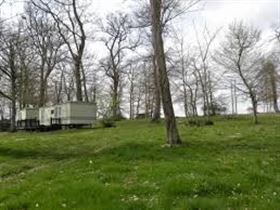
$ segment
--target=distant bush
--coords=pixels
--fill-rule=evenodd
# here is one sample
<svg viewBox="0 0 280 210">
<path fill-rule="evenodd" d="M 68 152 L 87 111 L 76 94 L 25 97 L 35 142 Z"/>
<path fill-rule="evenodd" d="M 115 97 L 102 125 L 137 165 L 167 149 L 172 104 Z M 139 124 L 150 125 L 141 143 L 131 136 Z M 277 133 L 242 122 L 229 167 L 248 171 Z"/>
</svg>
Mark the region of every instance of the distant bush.
<svg viewBox="0 0 280 210">
<path fill-rule="evenodd" d="M 137 114 L 136 119 L 145 119 L 146 118 L 146 114 L 144 113 L 140 113 L 142 114 Z"/>
<path fill-rule="evenodd" d="M 233 114 L 228 114 L 230 115 L 224 115 L 224 119 L 229 120 L 238 120 L 238 116 Z"/>
<path fill-rule="evenodd" d="M 204 126 L 210 126 L 214 125 L 214 122 L 213 121 L 209 119 L 200 118 L 196 118 L 194 119 L 190 119 L 187 121 L 187 125 L 190 126 L 195 126 L 199 127 Z"/>
<path fill-rule="evenodd" d="M 209 112 L 211 116 L 222 115 L 226 113 L 227 109 L 228 108 L 224 105 L 217 102 L 214 102 L 211 106 L 210 104 L 208 108 L 207 106 L 202 107 L 202 111 L 206 112 L 205 113 Z"/>
<path fill-rule="evenodd" d="M 121 114 L 120 114 L 113 120 L 116 121 L 120 121 L 128 119 L 126 118 Z"/>
<path fill-rule="evenodd" d="M 111 119 L 103 119 L 100 121 L 101 127 L 105 128 L 109 128 L 116 127 L 115 121 Z"/>
</svg>

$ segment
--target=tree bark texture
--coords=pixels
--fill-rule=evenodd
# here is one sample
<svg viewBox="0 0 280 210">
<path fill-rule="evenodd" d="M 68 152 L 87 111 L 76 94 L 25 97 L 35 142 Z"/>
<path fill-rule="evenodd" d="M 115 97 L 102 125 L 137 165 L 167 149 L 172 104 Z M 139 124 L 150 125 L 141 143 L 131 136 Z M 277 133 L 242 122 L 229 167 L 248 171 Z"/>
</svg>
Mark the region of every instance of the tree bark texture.
<svg viewBox="0 0 280 210">
<path fill-rule="evenodd" d="M 170 90 L 169 80 L 168 77 L 164 49 L 164 45 L 162 35 L 161 12 L 161 7 L 162 3 L 161 0 L 150 0 L 152 17 L 152 27 L 153 45 L 155 53 L 158 76 L 160 81 L 160 85 L 162 102 L 164 111 L 166 127 L 167 139 L 167 143 L 172 145 L 176 145 L 181 144 L 181 142 L 177 128 L 175 116 L 173 106 Z"/>
</svg>

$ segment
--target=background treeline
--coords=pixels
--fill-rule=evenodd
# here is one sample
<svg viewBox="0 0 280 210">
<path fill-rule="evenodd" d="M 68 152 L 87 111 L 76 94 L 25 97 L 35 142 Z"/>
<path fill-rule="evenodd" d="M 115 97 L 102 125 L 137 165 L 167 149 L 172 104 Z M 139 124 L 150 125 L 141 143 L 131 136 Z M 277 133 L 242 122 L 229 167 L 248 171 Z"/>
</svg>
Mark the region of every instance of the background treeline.
<svg viewBox="0 0 280 210">
<path fill-rule="evenodd" d="M 102 18 L 93 15 L 89 1 L 63 0 L 28 0 L 24 6 L 24 13 L 15 21 L 0 20 L 0 118 L 11 117 L 13 131 L 15 127 L 16 110 L 32 105 L 38 107 L 74 100 L 97 103 L 99 117 L 111 118 L 116 120 L 125 117 L 132 119 L 143 116 L 157 122 L 161 115 L 161 106 L 170 126 L 175 123 L 173 105 L 177 104 L 187 117 L 194 117 L 201 113 L 206 117 L 222 113 L 237 113 L 237 104 L 248 99 L 256 124 L 259 105 L 265 111 L 278 111 L 280 30 L 276 27 L 268 40 L 264 40 L 260 30 L 241 21 L 236 21 L 223 28 L 211 30 L 206 26 L 199 27 L 192 23 L 195 36 L 191 43 L 183 32 L 174 27 L 173 20 L 193 9 L 201 9 L 202 2 L 198 0 L 181 1 L 177 0 L 150 0 L 134 1 L 134 9 L 126 13 L 114 12 Z"/>
</svg>

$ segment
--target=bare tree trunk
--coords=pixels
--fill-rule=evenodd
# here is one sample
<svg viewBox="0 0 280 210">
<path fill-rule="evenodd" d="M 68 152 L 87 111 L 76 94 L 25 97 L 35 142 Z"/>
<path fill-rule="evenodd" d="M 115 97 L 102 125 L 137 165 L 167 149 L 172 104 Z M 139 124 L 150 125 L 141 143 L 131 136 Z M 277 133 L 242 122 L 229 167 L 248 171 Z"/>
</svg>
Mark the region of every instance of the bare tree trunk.
<svg viewBox="0 0 280 210">
<path fill-rule="evenodd" d="M 150 98 L 149 93 L 149 87 L 150 85 L 147 78 L 149 78 L 149 76 L 147 72 L 145 70 L 145 74 L 144 76 L 146 79 L 144 86 L 144 94 L 145 110 L 145 118 L 149 118 L 150 108 L 149 110 L 150 104 L 149 106 L 150 101 L 149 103 Z"/>
<path fill-rule="evenodd" d="M 208 84 L 209 88 L 208 86 L 208 91 L 210 102 L 211 111 L 211 115 L 214 116 L 216 115 L 216 109 L 213 93 L 212 82 L 211 78 L 211 74 L 209 71 L 208 76 Z"/>
<path fill-rule="evenodd" d="M 280 112 L 278 105 L 278 101 L 277 86 L 276 77 L 275 68 L 271 67 L 270 67 L 269 71 L 269 75 L 271 84 L 272 93 L 272 97 L 273 107 L 275 112 L 278 113 Z"/>
<path fill-rule="evenodd" d="M 135 100 L 134 93 L 134 85 L 133 81 L 131 81 L 130 88 L 129 105 L 130 103 L 130 118 L 131 120 L 134 119 L 134 104 Z"/>
<path fill-rule="evenodd" d="M 169 81 L 167 72 L 165 56 L 164 49 L 164 45 L 162 36 L 161 13 L 161 0 L 150 0 L 152 16 L 152 25 L 153 45 L 155 53 L 156 59 L 157 70 L 160 81 L 161 93 L 163 107 L 165 116 L 166 128 L 167 138 L 167 142 L 172 145 L 176 145 L 181 144 L 181 142 L 177 128 L 175 116 L 172 101 L 170 90 Z"/>
<path fill-rule="evenodd" d="M 15 132 L 16 130 L 16 80 L 14 79 L 12 79 L 12 96 L 11 107 L 12 105 L 11 110 L 11 132 Z"/>
<path fill-rule="evenodd" d="M 15 58 L 15 52 L 12 46 L 11 47 L 11 56 L 10 60 L 11 76 L 11 128 L 11 132 L 15 132 L 16 130 L 16 98 L 17 92 L 16 88 L 17 84 L 16 83 L 17 77 L 16 73 Z"/>
<path fill-rule="evenodd" d="M 45 100 L 46 96 L 46 88 L 47 84 L 46 84 L 47 82 L 44 77 L 43 75 L 39 76 L 41 77 L 40 80 L 40 86 L 39 101 L 39 107 L 43 107 L 45 105 L 46 99 Z"/>
<path fill-rule="evenodd" d="M 255 124 L 258 124 L 257 109 L 257 102 L 256 97 L 251 91 L 250 96 L 252 104 L 253 111 L 254 121 Z"/>
<path fill-rule="evenodd" d="M 114 120 L 118 120 L 120 116 L 119 111 L 119 90 L 118 92 L 119 87 L 119 83 L 118 79 L 115 79 L 113 83 L 115 84 L 113 84 L 112 95 L 112 117 Z"/>
<path fill-rule="evenodd" d="M 234 98 L 234 90 L 233 83 L 231 80 L 231 105 L 232 115 L 236 114 L 235 113 L 235 109 Z"/>
<path fill-rule="evenodd" d="M 81 70 L 80 72 L 81 66 L 81 60 L 79 58 L 75 58 L 74 60 L 75 64 L 74 69 L 75 80 L 76 88 L 76 97 L 77 101 L 83 101 L 82 87 L 81 76 Z"/>
<path fill-rule="evenodd" d="M 184 107 L 185 117 L 188 118 L 189 116 L 189 112 L 188 109 L 189 111 L 188 106 L 188 97 L 187 90 L 184 84 Z"/>
<path fill-rule="evenodd" d="M 0 118 L 3 122 L 4 118 L 4 112 L 1 108 L 0 113 L 1 118 Z"/>
<path fill-rule="evenodd" d="M 139 114 L 140 110 L 140 106 L 141 98 L 141 93 L 139 93 L 137 99 L 136 112 L 136 117 L 139 116 L 140 112 Z"/>
<path fill-rule="evenodd" d="M 280 112 L 278 105 L 278 101 L 277 98 L 278 100 L 277 93 L 278 92 L 274 92 L 273 95 L 273 104 L 274 110 L 277 114 L 278 113 Z"/>
<path fill-rule="evenodd" d="M 205 73 L 207 72 L 204 71 L 202 76 L 202 73 L 200 71 L 200 69 L 195 66 L 197 65 L 194 65 L 196 72 L 197 70 L 198 75 L 197 79 L 199 79 L 199 82 L 201 87 L 203 102 L 203 114 L 205 118 L 205 115 L 208 119 L 209 117 L 209 102 L 207 90 L 206 91 L 207 82 Z M 205 70 L 204 68 L 203 70 Z"/>
<path fill-rule="evenodd" d="M 198 116 L 197 102 L 198 98 L 197 100 L 198 96 L 199 82 L 197 78 L 197 76 L 195 73 L 194 75 L 196 79 L 195 88 L 194 93 L 192 93 L 192 91 L 191 92 L 192 94 L 191 95 L 193 103 L 192 102 L 193 106 L 193 110 L 194 116 Z"/>
<path fill-rule="evenodd" d="M 96 85 L 93 90 L 93 100 L 92 100 L 95 105 L 97 102 L 97 90 Z"/>
<path fill-rule="evenodd" d="M 237 63 L 237 67 L 238 69 L 239 75 L 241 78 L 244 84 L 248 90 L 249 94 L 252 104 L 253 111 L 254 123 L 257 124 L 258 124 L 257 111 L 257 102 L 258 104 L 257 100 L 256 95 L 253 90 L 253 89 L 249 84 L 244 76 L 244 75 L 241 68 L 241 61 L 243 50 L 241 47 L 239 54 L 239 58 Z"/>
<path fill-rule="evenodd" d="M 58 104 L 62 102 L 62 97 L 63 81 L 63 76 L 64 78 L 63 71 L 60 76 L 60 80 L 58 82 L 57 81 L 55 85 L 56 95 L 56 103 Z"/>
<path fill-rule="evenodd" d="M 157 72 L 159 71 L 157 71 L 156 58 L 154 54 L 153 56 L 153 67 L 154 85 L 154 94 L 155 100 L 153 114 L 152 118 L 152 122 L 159 122 L 161 115 L 161 106 L 160 89 L 160 84 Z"/>
<path fill-rule="evenodd" d="M 85 72 L 85 70 L 83 66 L 83 64 L 81 69 L 82 73 L 83 81 L 84 94 L 85 98 L 85 102 L 89 102 L 88 92 L 86 83 L 87 83 Z"/>
</svg>

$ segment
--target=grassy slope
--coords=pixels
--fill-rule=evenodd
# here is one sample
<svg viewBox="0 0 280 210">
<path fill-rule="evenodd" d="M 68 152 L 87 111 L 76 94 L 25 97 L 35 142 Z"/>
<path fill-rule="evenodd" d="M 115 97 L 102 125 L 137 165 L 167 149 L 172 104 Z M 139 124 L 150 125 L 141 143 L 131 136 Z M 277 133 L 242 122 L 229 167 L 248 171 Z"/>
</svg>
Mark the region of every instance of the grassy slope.
<svg viewBox="0 0 280 210">
<path fill-rule="evenodd" d="M 280 117 L 263 117 L 261 125 L 253 126 L 249 120 L 218 120 L 214 127 L 190 128 L 181 123 L 179 125 L 183 141 L 189 144 L 179 148 L 172 148 L 162 147 L 164 140 L 164 129 L 163 124 L 156 125 L 145 121 L 125 122 L 120 122 L 116 128 L 72 131 L 62 131 L 50 133 L 22 133 L 12 134 L 0 133 L 0 210 L 11 210 L 39 209 L 48 210 L 71 209 L 95 210 L 148 209 L 181 209 L 262 209 L 276 210 L 280 209 Z"/>
</svg>

